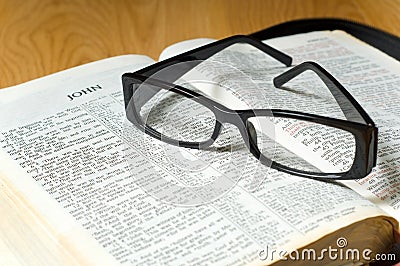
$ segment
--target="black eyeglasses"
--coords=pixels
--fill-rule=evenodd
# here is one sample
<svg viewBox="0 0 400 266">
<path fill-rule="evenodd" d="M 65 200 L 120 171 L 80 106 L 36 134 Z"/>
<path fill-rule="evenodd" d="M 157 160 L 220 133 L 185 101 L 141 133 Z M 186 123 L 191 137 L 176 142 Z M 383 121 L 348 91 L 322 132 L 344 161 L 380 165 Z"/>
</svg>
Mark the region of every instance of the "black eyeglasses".
<svg viewBox="0 0 400 266">
<path fill-rule="evenodd" d="M 133 73 L 125 73 L 122 78 L 126 115 L 130 122 L 145 133 L 168 144 L 194 149 L 209 149 L 220 134 L 224 123 L 230 123 L 237 127 L 248 149 L 262 163 L 280 171 L 303 177 L 318 179 L 336 179 L 343 180 L 364 178 L 376 164 L 377 142 L 378 131 L 370 117 L 344 87 L 329 73 L 315 62 L 304 62 L 277 76 L 273 80 L 274 87 L 279 88 L 307 70 L 316 73 L 329 90 L 347 120 L 290 110 L 274 109 L 254 109 L 236 110 L 229 108 L 222 102 L 212 98 L 189 84 L 172 84 L 211 57 L 223 50 L 236 44 L 246 44 L 277 60 L 287 66 L 291 65 L 292 59 L 283 53 L 255 39 L 245 36 L 233 36 L 190 51 L 157 63 Z M 291 144 L 287 145 L 280 135 L 289 135 L 296 141 L 300 141 L 317 153 L 321 159 L 320 163 L 315 164 L 308 153 Z"/>
</svg>

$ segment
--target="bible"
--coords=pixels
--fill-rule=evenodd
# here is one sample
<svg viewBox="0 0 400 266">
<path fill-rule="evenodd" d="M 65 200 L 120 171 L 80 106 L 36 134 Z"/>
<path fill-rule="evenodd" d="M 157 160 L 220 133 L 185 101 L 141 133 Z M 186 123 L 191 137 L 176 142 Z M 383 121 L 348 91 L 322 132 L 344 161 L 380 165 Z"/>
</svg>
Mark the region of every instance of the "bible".
<svg viewBox="0 0 400 266">
<path fill-rule="evenodd" d="M 121 74 L 144 68 L 156 61 L 144 55 L 126 55 L 105 59 L 70 69 L 12 87 L 0 90 L 0 202 L 2 218 L 0 222 L 0 265 L 262 265 L 312 264 L 335 265 L 367 263 L 377 260 L 395 260 L 388 251 L 395 242 L 395 233 L 399 228 L 400 191 L 398 170 L 400 165 L 399 128 L 400 114 L 397 88 L 400 83 L 400 62 L 342 31 L 318 31 L 265 40 L 267 44 L 293 57 L 295 65 L 307 60 L 316 61 L 336 77 L 367 111 L 379 128 L 379 136 L 377 165 L 369 176 L 358 180 L 335 182 L 323 182 L 291 175 L 259 166 L 257 160 L 249 161 L 242 178 L 229 190 L 207 203 L 184 206 L 165 202 L 146 192 L 136 180 L 150 180 L 163 176 L 174 182 L 190 184 L 199 180 L 206 182 L 210 171 L 185 172 L 183 176 L 179 162 L 163 157 L 163 151 L 149 148 L 161 145 L 153 139 L 143 137 L 126 123 L 121 81 Z M 309 90 L 288 87 L 277 92 L 275 104 L 289 108 L 303 107 L 330 116 L 329 100 L 322 94 L 313 94 L 313 83 L 307 76 L 300 80 Z M 276 132 L 282 137 L 282 143 L 299 147 L 307 156 L 309 163 L 324 164 L 323 158 L 300 140 L 278 128 Z M 275 68 L 271 58 L 261 62 L 273 67 L 252 69 L 248 74 L 253 77 L 257 86 L 263 88 L 283 66 Z M 212 41 L 206 38 L 179 43 L 165 49 L 159 58 L 162 60 Z M 219 57 L 220 61 L 232 60 L 243 61 L 255 55 L 253 50 L 241 47 L 236 47 Z M 254 164 L 264 178 L 254 187 L 248 187 L 247 175 Z M 215 173 L 229 174 L 222 162 L 212 167 Z M 228 98 L 235 105 L 240 105 L 234 98 L 238 95 L 233 92 Z M 196 69 L 201 76 L 210 74 L 209 69 Z M 182 159 L 190 162 L 197 154 L 193 153 Z M 210 150 L 217 153 L 216 162 L 224 151 Z M 311 105 L 304 99 L 313 95 Z M 127 163 L 125 159 L 128 154 L 133 160 Z"/>
</svg>

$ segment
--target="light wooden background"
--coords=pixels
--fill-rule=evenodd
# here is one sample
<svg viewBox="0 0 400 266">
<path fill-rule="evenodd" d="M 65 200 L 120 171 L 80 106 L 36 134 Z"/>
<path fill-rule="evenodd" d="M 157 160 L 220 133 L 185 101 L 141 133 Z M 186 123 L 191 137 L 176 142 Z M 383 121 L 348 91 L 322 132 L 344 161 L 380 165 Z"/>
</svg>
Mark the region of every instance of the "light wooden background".
<svg viewBox="0 0 400 266">
<path fill-rule="evenodd" d="M 334 17 L 345 18 L 369 24 L 400 36 L 400 0 L 223 0 L 100 0 L 0 0 L 0 88 L 17 84 L 71 67 L 111 56 L 130 53 L 145 54 L 157 59 L 162 49 L 168 45 L 181 40 L 199 37 L 223 38 L 230 35 L 250 33 L 278 23 L 293 19 L 316 17 Z"/>
</svg>

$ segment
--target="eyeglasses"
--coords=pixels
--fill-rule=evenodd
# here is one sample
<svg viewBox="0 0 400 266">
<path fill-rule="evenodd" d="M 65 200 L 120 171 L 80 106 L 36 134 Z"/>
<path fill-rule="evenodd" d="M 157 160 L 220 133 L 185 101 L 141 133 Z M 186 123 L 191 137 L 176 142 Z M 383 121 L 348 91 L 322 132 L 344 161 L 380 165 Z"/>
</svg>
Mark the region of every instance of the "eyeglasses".
<svg viewBox="0 0 400 266">
<path fill-rule="evenodd" d="M 122 79 L 126 116 L 133 125 L 152 137 L 172 145 L 194 149 L 207 149 L 212 146 L 220 134 L 224 124 L 232 124 L 238 128 L 245 144 L 251 153 L 262 163 L 274 169 L 298 176 L 323 180 L 330 179 L 343 180 L 364 178 L 376 164 L 377 142 L 378 131 L 370 117 L 345 88 L 328 72 L 315 62 L 304 62 L 275 77 L 272 82 L 276 88 L 282 88 L 290 81 L 306 71 L 312 71 L 323 81 L 346 119 L 341 119 L 297 111 L 269 108 L 240 109 L 230 108 L 222 101 L 214 98 L 190 84 L 174 84 L 178 80 L 197 67 L 201 66 L 204 61 L 224 50 L 237 44 L 245 44 L 262 53 L 275 59 L 288 67 L 292 61 L 291 57 L 255 39 L 245 36 L 233 36 L 184 53 L 135 72 L 123 74 Z"/>
</svg>

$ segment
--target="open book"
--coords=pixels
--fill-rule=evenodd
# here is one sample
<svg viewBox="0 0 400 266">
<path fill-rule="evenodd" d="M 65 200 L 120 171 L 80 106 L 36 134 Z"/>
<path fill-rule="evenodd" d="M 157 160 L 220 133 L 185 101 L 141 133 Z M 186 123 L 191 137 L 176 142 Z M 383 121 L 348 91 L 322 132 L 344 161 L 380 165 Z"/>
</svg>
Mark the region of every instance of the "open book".
<svg viewBox="0 0 400 266">
<path fill-rule="evenodd" d="M 120 75 L 126 72 L 132 72 L 156 62 L 150 58 L 140 55 L 126 55 L 94 62 L 9 88 L 0 90 L 0 223 L 0 265 L 243 265 L 292 264 L 294 259 L 298 264 L 310 265 L 314 262 L 326 265 L 340 265 L 359 261 L 367 262 L 388 250 L 394 242 L 394 231 L 398 229 L 400 201 L 400 111 L 399 107 L 400 63 L 386 55 L 343 32 L 333 31 L 302 34 L 268 40 L 268 44 L 292 56 L 295 64 L 308 60 L 317 61 L 336 77 L 365 108 L 379 128 L 378 164 L 370 175 L 360 180 L 329 183 L 302 178 L 271 170 L 261 184 L 251 191 L 246 186 L 246 178 L 241 179 L 232 189 L 213 201 L 194 207 L 176 206 L 162 202 L 143 191 L 135 181 L 135 177 L 148 176 L 148 169 L 156 166 L 160 175 L 167 175 L 172 179 L 183 180 L 174 164 L 156 156 L 157 151 L 144 153 L 147 144 L 144 139 L 131 138 L 127 146 L 123 133 L 125 115 Z M 161 60 L 211 40 L 195 40 L 168 47 L 161 55 Z M 279 104 L 294 108 L 302 104 L 302 93 L 285 90 Z M 130 170 L 124 158 L 128 146 L 137 161 L 136 172 Z M 269 69 L 259 69 L 256 75 L 268 82 L 276 73 Z M 322 162 L 320 155 L 304 148 L 310 162 Z M 236 49 L 231 55 L 240 59 L 242 51 Z M 322 94 L 312 100 L 328 103 Z M 296 139 L 287 138 L 292 143 L 296 143 Z"/>
</svg>

